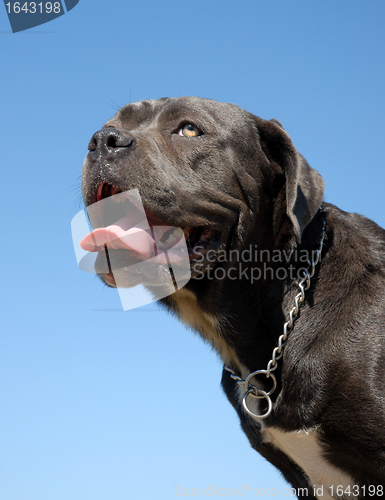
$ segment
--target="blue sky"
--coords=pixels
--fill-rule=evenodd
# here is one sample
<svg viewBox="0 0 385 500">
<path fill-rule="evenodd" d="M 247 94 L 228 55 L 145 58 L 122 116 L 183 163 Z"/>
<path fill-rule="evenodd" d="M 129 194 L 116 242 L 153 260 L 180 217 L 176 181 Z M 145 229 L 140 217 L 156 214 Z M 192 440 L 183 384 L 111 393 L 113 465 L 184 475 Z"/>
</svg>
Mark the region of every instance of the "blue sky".
<svg viewBox="0 0 385 500">
<path fill-rule="evenodd" d="M 234 103 L 263 118 L 277 118 L 282 122 L 298 149 L 326 180 L 326 200 L 345 210 L 363 213 L 384 227 L 385 47 L 385 3 L 381 0 L 366 2 L 351 0 L 313 2 L 302 0 L 203 1 L 185 2 L 81 0 L 71 12 L 47 24 L 12 35 L 5 10 L 0 8 L 1 99 L 2 189 L 2 280 L 0 354 L 0 500 L 169 500 L 177 497 L 175 488 L 241 487 L 245 485 L 282 490 L 286 485 L 277 472 L 252 450 L 240 429 L 236 415 L 220 389 L 221 363 L 207 345 L 155 305 L 123 313 L 116 291 L 104 288 L 96 278 L 78 270 L 71 242 L 70 220 L 82 207 L 79 198 L 79 177 L 89 138 L 122 105 L 130 101 L 167 96 L 196 95 Z"/>
</svg>

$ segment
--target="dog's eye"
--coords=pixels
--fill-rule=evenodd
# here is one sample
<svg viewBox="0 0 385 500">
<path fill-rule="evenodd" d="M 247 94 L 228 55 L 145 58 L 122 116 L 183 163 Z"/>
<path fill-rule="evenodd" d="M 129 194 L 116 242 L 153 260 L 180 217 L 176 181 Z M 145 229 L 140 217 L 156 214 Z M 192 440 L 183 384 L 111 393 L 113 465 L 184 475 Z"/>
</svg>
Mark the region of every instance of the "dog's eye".
<svg viewBox="0 0 385 500">
<path fill-rule="evenodd" d="M 200 129 L 193 124 L 189 123 L 187 123 L 180 127 L 178 131 L 178 135 L 190 138 L 202 135 L 202 133 Z"/>
</svg>

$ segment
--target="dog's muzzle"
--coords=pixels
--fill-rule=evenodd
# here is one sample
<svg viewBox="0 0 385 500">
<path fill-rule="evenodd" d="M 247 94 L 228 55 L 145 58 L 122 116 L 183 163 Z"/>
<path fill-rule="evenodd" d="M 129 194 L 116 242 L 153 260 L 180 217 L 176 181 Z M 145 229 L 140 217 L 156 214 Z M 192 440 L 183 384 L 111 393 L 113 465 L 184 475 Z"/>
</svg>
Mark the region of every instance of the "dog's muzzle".
<svg viewBox="0 0 385 500">
<path fill-rule="evenodd" d="M 124 311 L 161 299 L 173 293 L 187 284 L 191 276 L 189 255 L 184 231 L 180 228 L 167 226 L 153 226 L 148 223 L 138 189 L 128 191 L 114 194 L 104 199 L 98 195 L 98 201 L 77 214 L 72 221 L 72 233 L 75 252 L 79 268 L 86 272 L 97 273 L 107 285 L 118 288 Z"/>
</svg>

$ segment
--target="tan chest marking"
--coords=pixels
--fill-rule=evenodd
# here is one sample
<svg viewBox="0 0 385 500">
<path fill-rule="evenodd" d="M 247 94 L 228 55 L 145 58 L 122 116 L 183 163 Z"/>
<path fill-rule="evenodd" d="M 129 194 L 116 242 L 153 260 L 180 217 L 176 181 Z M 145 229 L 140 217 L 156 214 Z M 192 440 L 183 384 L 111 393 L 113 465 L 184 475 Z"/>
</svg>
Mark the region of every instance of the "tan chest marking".
<svg viewBox="0 0 385 500">
<path fill-rule="evenodd" d="M 227 344 L 221 335 L 221 330 L 220 319 L 213 315 L 201 311 L 197 303 L 195 295 L 191 292 L 182 288 L 174 294 L 172 296 L 179 312 L 179 316 L 182 321 L 189 326 L 198 331 L 203 338 L 208 341 L 219 354 L 224 364 L 228 364 L 238 366 L 240 365 L 236 354 Z"/>
</svg>

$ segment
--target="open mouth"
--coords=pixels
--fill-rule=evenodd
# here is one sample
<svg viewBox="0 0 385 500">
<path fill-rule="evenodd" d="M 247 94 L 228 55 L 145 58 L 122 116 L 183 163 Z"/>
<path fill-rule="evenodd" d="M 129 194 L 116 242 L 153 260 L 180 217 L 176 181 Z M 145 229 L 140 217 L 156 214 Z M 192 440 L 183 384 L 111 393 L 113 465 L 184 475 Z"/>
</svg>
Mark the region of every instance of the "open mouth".
<svg viewBox="0 0 385 500">
<path fill-rule="evenodd" d="M 94 230 L 83 242 L 83 249 L 90 251 L 103 251 L 107 243 L 109 249 L 130 250 L 138 260 L 145 260 L 160 252 L 166 252 L 177 246 L 184 236 L 190 261 L 200 258 L 210 250 L 214 251 L 221 245 L 221 231 L 217 228 L 209 226 L 184 226 L 176 224 L 171 225 L 170 221 L 164 222 L 161 218 L 145 211 L 139 197 L 129 196 L 118 187 L 103 182 L 95 192 L 92 203 L 88 209 L 89 215 L 91 210 L 91 223 Z"/>
</svg>

